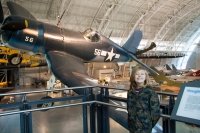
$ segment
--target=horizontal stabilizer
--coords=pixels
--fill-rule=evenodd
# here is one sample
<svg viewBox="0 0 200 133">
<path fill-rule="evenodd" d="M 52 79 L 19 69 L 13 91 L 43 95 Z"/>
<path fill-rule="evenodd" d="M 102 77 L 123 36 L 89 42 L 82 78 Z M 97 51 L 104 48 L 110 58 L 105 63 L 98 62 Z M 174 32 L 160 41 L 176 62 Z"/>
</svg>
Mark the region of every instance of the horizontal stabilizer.
<svg viewBox="0 0 200 133">
<path fill-rule="evenodd" d="M 126 50 L 133 54 L 136 53 L 138 47 L 142 38 L 142 32 L 139 30 L 135 30 L 134 32 L 122 47 Z"/>
</svg>

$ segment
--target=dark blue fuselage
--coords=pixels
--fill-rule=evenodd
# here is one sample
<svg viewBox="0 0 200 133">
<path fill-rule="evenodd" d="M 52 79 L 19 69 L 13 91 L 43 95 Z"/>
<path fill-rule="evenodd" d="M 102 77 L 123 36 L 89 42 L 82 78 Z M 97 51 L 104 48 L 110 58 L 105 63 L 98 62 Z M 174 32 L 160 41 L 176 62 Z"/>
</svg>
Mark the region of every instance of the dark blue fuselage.
<svg viewBox="0 0 200 133">
<path fill-rule="evenodd" d="M 5 32 L 2 36 L 2 38 L 5 44 L 7 43 L 7 46 L 10 47 L 21 50 L 26 51 L 30 51 L 34 53 L 41 53 L 45 54 L 47 52 L 52 50 L 57 51 L 65 52 L 80 58 L 88 62 L 92 61 L 95 62 L 125 62 L 129 61 L 128 52 L 126 51 L 121 47 L 109 39 L 104 36 L 97 33 L 95 34 L 98 34 L 99 40 L 97 41 L 93 41 L 89 39 L 87 39 L 84 33 L 74 31 L 67 29 L 63 29 L 57 26 L 48 24 L 34 20 L 28 19 L 18 16 L 10 16 L 3 22 L 5 23 L 8 18 L 14 21 L 27 19 L 28 23 L 28 28 L 21 30 L 10 32 L 12 31 L 5 31 Z"/>
</svg>

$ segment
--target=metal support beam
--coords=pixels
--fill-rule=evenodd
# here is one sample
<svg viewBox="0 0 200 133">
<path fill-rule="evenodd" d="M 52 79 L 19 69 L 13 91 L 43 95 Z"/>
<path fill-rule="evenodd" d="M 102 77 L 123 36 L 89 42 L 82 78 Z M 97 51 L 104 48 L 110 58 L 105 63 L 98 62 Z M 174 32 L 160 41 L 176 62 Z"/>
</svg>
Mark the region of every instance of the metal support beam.
<svg viewBox="0 0 200 133">
<path fill-rule="evenodd" d="M 92 21 L 90 25 L 90 29 L 94 23 L 95 19 L 96 19 L 97 15 L 102 7 L 106 0 L 103 0 L 95 14 Z"/>
<path fill-rule="evenodd" d="M 103 114 L 102 109 L 103 105 L 97 104 L 97 133 L 103 133 L 103 124 L 102 126 L 103 122 Z M 98 101 L 102 101 L 102 96 L 104 92 L 103 88 L 101 88 L 100 94 L 97 95 L 97 99 Z"/>
<path fill-rule="evenodd" d="M 95 105 L 97 104 L 94 103 L 92 104 L 90 104 L 90 132 L 92 133 L 96 133 L 96 122 L 95 118 L 96 118 L 95 114 L 96 110 L 96 106 Z M 95 100 L 95 95 L 94 95 L 92 90 L 90 87 L 89 92 L 90 98 L 88 100 L 92 101 Z"/>
<path fill-rule="evenodd" d="M 175 97 L 174 96 L 170 96 L 169 103 L 169 108 L 168 115 L 172 116 L 171 115 L 171 114 L 173 110 L 173 108 L 175 104 Z M 173 120 L 168 119 L 169 123 L 169 132 L 172 133 L 176 133 L 176 122 Z"/>
<path fill-rule="evenodd" d="M 104 34 L 112 18 L 117 12 L 120 8 L 126 1 L 127 0 L 122 0 L 122 2 L 121 0 L 119 4 L 119 1 L 117 1 L 111 5 L 109 7 L 106 11 L 107 12 L 103 15 L 105 16 L 103 17 L 101 22 L 98 28 L 98 31 L 102 33 L 103 34 Z"/>
<path fill-rule="evenodd" d="M 20 129 L 21 133 L 26 133 L 25 130 L 25 121 L 24 114 L 21 113 L 20 116 Z M 20 106 L 19 105 L 19 109 L 22 110 L 24 109 L 23 104 Z"/>
<path fill-rule="evenodd" d="M 33 128 L 32 123 L 32 112 L 28 113 L 25 113 L 27 120 L 26 128 L 27 128 L 28 133 L 33 133 L 33 131 L 32 126 Z M 31 105 L 27 105 L 27 109 L 31 109 Z"/>
<path fill-rule="evenodd" d="M 83 133 L 88 133 L 88 125 L 87 112 L 87 105 L 85 104 L 82 105 L 83 111 Z M 87 100 L 87 92 L 85 87 L 84 89 L 84 97 L 82 99 L 83 102 L 86 102 Z"/>
<path fill-rule="evenodd" d="M 102 122 L 103 128 L 103 133 L 110 133 L 110 124 L 108 110 L 108 106 L 104 105 L 103 106 L 103 122 L 102 120 L 103 124 Z M 102 100 L 104 102 L 105 102 L 109 103 L 109 99 L 107 99 L 106 97 L 105 98 L 103 94 L 102 97 L 103 95 Z M 110 96 L 109 95 L 109 92 L 107 88 L 106 90 L 105 88 L 105 96 Z"/>
<path fill-rule="evenodd" d="M 121 39 L 120 45 L 124 44 L 124 43 L 126 40 L 124 36 L 126 32 L 127 32 L 131 25 L 132 21 L 135 17 L 136 15 L 141 14 L 142 14 L 141 11 L 140 11 L 143 6 L 148 3 L 148 0 L 147 0 L 143 2 L 139 8 L 135 13 L 128 23 L 123 32 L 121 36 L 122 40 Z M 139 22 L 138 20 L 136 23 Z M 127 38 L 129 37 L 128 35 Z M 142 17 L 144 16 L 140 16 Z M 140 18 L 139 17 L 139 19 L 140 19 Z M 141 19 L 142 19 L 143 18 L 141 18 Z M 133 29 L 133 28 L 132 27 L 132 29 Z M 130 36 L 130 33 L 129 34 Z"/>
<path fill-rule="evenodd" d="M 190 8 L 190 10 L 186 12 L 182 12 L 182 11 L 186 6 L 190 6 L 190 2 L 194 1 L 192 0 L 187 3 L 189 4 L 185 4 L 181 6 L 178 6 L 177 9 L 174 9 L 174 15 L 167 19 L 167 20 L 160 29 L 157 33 L 153 40 L 155 43 L 156 41 L 157 46 L 156 49 L 157 49 L 160 43 L 165 37 L 170 30 L 171 30 L 173 26 L 186 16 L 193 11 L 198 9 L 199 7 L 200 9 L 200 5 L 196 5 L 196 7 Z"/>
</svg>

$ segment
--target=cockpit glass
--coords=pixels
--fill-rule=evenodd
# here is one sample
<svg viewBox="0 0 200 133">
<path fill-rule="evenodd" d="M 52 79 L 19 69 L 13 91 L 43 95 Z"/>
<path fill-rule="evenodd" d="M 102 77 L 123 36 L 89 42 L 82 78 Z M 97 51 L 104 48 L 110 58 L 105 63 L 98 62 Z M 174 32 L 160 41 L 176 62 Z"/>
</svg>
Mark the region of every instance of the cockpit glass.
<svg viewBox="0 0 200 133">
<path fill-rule="evenodd" d="M 100 36 L 97 32 L 97 31 L 94 30 L 90 28 L 86 30 L 83 32 L 84 37 L 88 40 L 89 40 L 93 42 L 98 42 L 100 40 Z"/>
</svg>

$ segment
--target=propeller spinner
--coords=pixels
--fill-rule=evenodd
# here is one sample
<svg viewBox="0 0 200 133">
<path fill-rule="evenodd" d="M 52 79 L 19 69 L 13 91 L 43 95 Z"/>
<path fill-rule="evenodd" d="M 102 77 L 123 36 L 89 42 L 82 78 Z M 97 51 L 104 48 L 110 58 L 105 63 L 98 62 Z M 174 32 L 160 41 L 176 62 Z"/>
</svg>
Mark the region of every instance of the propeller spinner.
<svg viewBox="0 0 200 133">
<path fill-rule="evenodd" d="M 28 27 L 28 21 L 26 20 L 23 20 L 19 21 L 12 21 L 5 24 L 1 27 L 1 30 L 6 30 L 13 31 L 20 30 L 24 29 Z"/>
<path fill-rule="evenodd" d="M 13 21 L 8 19 L 6 19 L 2 27 L 1 26 L 1 30 L 6 30 L 13 31 L 20 30 L 24 29 L 28 27 L 28 21 L 26 20 Z M 4 19 L 3 7 L 2 6 L 1 1 L 0 4 L 0 23 L 3 23 Z M 6 21 L 7 20 L 9 21 Z"/>
</svg>

